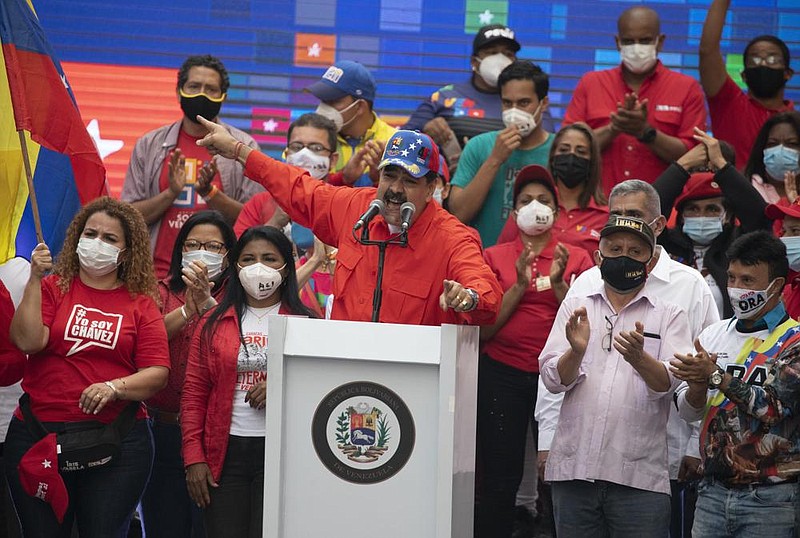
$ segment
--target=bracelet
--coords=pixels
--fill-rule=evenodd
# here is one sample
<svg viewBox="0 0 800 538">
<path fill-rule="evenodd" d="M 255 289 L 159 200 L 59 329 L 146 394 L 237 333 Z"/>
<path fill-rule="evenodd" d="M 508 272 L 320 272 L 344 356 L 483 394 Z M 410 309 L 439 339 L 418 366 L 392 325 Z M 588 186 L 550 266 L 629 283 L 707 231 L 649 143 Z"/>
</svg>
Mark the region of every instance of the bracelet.
<svg viewBox="0 0 800 538">
<path fill-rule="evenodd" d="M 126 383 L 124 378 L 117 378 L 117 380 L 121 381 L 122 385 L 123 385 L 122 390 L 123 394 L 127 392 L 127 388 Z"/>
<path fill-rule="evenodd" d="M 216 185 L 212 185 L 212 186 L 209 192 L 206 196 L 203 196 L 204 201 L 208 202 L 211 200 L 220 192 Z"/>
<path fill-rule="evenodd" d="M 235 146 L 234 153 L 234 161 L 238 161 L 239 159 L 241 150 L 244 145 L 242 141 L 238 141 Z"/>
<path fill-rule="evenodd" d="M 210 296 L 209 297 L 204 303 L 202 306 L 202 313 L 201 315 L 208 311 L 209 310 L 214 307 L 218 304 L 214 297 Z"/>
<path fill-rule="evenodd" d="M 180 312 L 184 320 L 184 321 L 188 323 L 190 319 L 185 309 L 185 305 L 182 305 L 180 308 Z"/>
<path fill-rule="evenodd" d="M 115 399 L 119 399 L 119 394 L 118 390 L 112 381 L 105 381 L 104 384 L 111 388 L 114 391 Z"/>
</svg>

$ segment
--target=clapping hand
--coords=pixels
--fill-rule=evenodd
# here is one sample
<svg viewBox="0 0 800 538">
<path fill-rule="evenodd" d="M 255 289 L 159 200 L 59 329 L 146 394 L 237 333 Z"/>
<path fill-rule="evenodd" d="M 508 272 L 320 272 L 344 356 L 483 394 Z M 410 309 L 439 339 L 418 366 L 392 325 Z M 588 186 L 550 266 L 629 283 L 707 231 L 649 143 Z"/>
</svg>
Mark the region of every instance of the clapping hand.
<svg viewBox="0 0 800 538">
<path fill-rule="evenodd" d="M 700 343 L 697 338 L 694 343 L 696 351 L 694 355 L 690 353 L 686 354 L 674 354 L 675 359 L 671 360 L 669 369 L 676 378 L 691 384 L 707 386 L 708 378 L 717 368 L 716 362 L 717 354 L 709 354 Z"/>
<path fill-rule="evenodd" d="M 622 331 L 614 337 L 614 347 L 623 357 L 627 362 L 633 365 L 637 364 L 644 359 L 644 326 L 640 321 L 635 321 L 635 331 Z"/>
<path fill-rule="evenodd" d="M 579 307 L 571 314 L 566 325 L 566 337 L 574 353 L 581 356 L 585 353 L 590 336 L 590 325 L 588 319 L 587 311 L 585 307 Z"/>
</svg>

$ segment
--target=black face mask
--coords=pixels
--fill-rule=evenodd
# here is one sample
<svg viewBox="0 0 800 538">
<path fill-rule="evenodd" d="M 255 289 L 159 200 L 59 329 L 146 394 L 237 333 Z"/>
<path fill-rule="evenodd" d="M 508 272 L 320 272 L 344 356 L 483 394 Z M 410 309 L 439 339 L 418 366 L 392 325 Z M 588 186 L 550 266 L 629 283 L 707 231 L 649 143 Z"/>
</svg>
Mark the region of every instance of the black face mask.
<svg viewBox="0 0 800 538">
<path fill-rule="evenodd" d="M 211 100 L 204 94 L 197 95 L 188 97 L 183 95 L 180 96 L 180 105 L 186 117 L 195 123 L 199 123 L 195 116 L 199 115 L 211 122 L 218 116 L 223 101 L 215 102 Z"/>
<path fill-rule="evenodd" d="M 751 93 L 758 98 L 768 98 L 775 97 L 779 90 L 785 86 L 787 82 L 784 69 L 775 69 L 763 66 L 744 68 L 744 75 L 746 83 Z"/>
<path fill-rule="evenodd" d="M 588 180 L 590 169 L 590 163 L 589 159 L 583 158 L 571 153 L 565 154 L 555 155 L 552 160 L 551 169 L 553 175 L 561 181 L 567 188 L 572 189 Z"/>
<path fill-rule="evenodd" d="M 612 258 L 604 257 L 600 266 L 601 277 L 607 284 L 616 290 L 622 292 L 626 292 L 634 289 L 645 283 L 647 276 L 646 264 L 626 256 L 620 256 Z"/>
</svg>

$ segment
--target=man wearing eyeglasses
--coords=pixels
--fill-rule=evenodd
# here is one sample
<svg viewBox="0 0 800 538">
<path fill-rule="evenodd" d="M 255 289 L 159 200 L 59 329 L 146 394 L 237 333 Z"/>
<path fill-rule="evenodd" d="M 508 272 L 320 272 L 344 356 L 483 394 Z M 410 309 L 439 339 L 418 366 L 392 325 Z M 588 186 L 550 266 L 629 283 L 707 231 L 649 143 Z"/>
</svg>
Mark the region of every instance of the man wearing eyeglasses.
<svg viewBox="0 0 800 538">
<path fill-rule="evenodd" d="M 601 233 L 599 249 L 594 255 L 603 281 L 586 293 L 566 298 L 561 304 L 552 330 L 540 356 L 540 376 L 549 391 L 566 393 L 545 472 L 545 479 L 551 482 L 556 529 L 558 536 L 664 536 L 669 526 L 670 508 L 670 482 L 667 461 L 667 424 L 673 393 L 679 382 L 668 371 L 668 362 L 674 353 L 686 350 L 692 343 L 686 312 L 673 303 L 662 300 L 644 286 L 655 265 L 655 235 L 646 221 L 635 217 L 612 215 Z"/>
<path fill-rule="evenodd" d="M 699 52 L 699 65 L 700 81 L 707 98 L 713 131 L 716 138 L 727 141 L 736 148 L 736 163 L 740 169 L 744 168 L 758 132 L 766 120 L 773 115 L 794 109 L 793 102 L 785 99 L 785 86 L 793 74 L 790 64 L 790 52 L 785 42 L 776 36 L 764 35 L 753 38 L 744 49 L 744 69 L 741 76 L 748 88 L 748 94 L 741 90 L 728 73 L 720 46 L 727 12 L 730 5 L 730 0 L 714 0 L 708 10 L 701 37 Z"/>
<path fill-rule="evenodd" d="M 227 71 L 220 60 L 210 55 L 189 57 L 180 68 L 177 79 L 177 94 L 184 116 L 177 122 L 160 127 L 142 136 L 135 145 L 126 175 L 121 196 L 122 200 L 129 202 L 140 211 L 149 226 L 156 275 L 159 280 L 168 274 L 173 246 L 179 231 L 185 221 L 196 212 L 208 209 L 218 209 L 232 224 L 236 219 L 244 202 L 264 188 L 246 179 L 241 164 L 226 160 L 214 161 L 207 149 L 197 145 L 196 141 L 207 132 L 195 119 L 198 115 L 222 125 L 236 139 L 251 148 L 258 148 L 257 143 L 246 133 L 219 121 L 218 115 L 230 83 Z"/>
</svg>

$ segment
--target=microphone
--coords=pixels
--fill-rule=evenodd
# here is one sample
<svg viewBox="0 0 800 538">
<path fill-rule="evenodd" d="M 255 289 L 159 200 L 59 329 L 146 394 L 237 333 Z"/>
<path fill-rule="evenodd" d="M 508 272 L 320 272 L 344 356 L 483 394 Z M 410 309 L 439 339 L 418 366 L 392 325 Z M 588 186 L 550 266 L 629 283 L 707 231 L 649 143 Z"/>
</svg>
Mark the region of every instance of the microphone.
<svg viewBox="0 0 800 538">
<path fill-rule="evenodd" d="M 406 202 L 401 205 L 400 209 L 401 213 L 401 231 L 406 232 L 410 226 L 410 222 L 414 214 L 416 209 L 414 204 L 410 202 Z"/>
<path fill-rule="evenodd" d="M 375 199 L 370 203 L 368 208 L 358 219 L 354 226 L 353 231 L 357 231 L 379 214 L 383 214 L 385 210 L 385 205 L 383 201 L 378 199 Z"/>
</svg>

